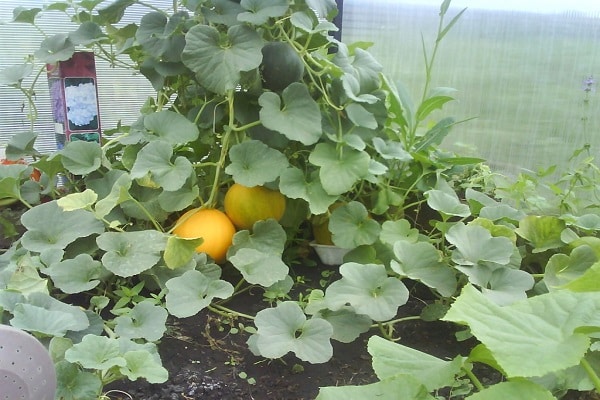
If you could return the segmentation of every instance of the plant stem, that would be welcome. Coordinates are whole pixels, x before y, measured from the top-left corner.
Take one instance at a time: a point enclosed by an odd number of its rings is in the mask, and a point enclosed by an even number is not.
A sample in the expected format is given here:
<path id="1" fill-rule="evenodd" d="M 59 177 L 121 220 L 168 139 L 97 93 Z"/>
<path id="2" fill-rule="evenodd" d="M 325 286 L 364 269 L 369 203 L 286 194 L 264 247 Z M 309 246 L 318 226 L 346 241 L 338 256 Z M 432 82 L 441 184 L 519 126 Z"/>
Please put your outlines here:
<path id="1" fill-rule="evenodd" d="M 209 197 L 205 205 L 209 208 L 214 208 L 216 205 L 217 195 L 220 185 L 220 178 L 221 172 L 225 165 L 226 158 L 229 150 L 229 144 L 232 132 L 234 131 L 234 94 L 231 90 L 227 92 L 227 98 L 229 110 L 229 118 L 228 125 L 224 127 L 224 132 L 222 140 L 219 159 L 216 165 L 214 178 Z"/>
<path id="2" fill-rule="evenodd" d="M 253 127 L 261 125 L 261 121 L 259 120 L 258 120 L 239 127 L 233 127 L 232 129 L 237 132 L 244 131 Z"/>
<path id="3" fill-rule="evenodd" d="M 30 126 L 31 131 L 34 132 L 34 124 L 37 119 L 38 115 L 38 110 L 36 105 L 33 99 L 35 92 L 35 86 L 40 77 L 45 70 L 45 66 L 39 69 L 30 86 L 27 90 L 22 87 L 19 88 L 27 98 L 29 114 Z"/>
<path id="4" fill-rule="evenodd" d="M 591 381 L 593 382 L 595 389 L 596 392 L 600 393 L 600 379 L 588 361 L 584 358 L 582 358 L 580 362 L 581 366 L 583 367 Z"/>
<path id="5" fill-rule="evenodd" d="M 371 325 L 371 328 L 375 328 L 387 325 L 392 325 L 400 322 L 404 322 L 412 320 L 421 320 L 420 316 L 410 316 L 406 317 L 400 318 L 394 320 L 388 321 L 384 323 L 379 323 Z"/>
<path id="6" fill-rule="evenodd" d="M 157 231 L 162 232 L 164 232 L 164 229 L 157 222 L 153 215 L 138 201 L 133 197 L 129 195 L 129 199 L 135 203 L 149 219 Z"/>
<path id="7" fill-rule="evenodd" d="M 467 376 L 471 381 L 478 391 L 481 391 L 485 389 L 484 385 L 481 382 L 470 369 L 462 367 L 463 370 Z"/>
<path id="8" fill-rule="evenodd" d="M 225 317 L 235 316 L 245 318 L 250 320 L 254 320 L 255 317 L 250 315 L 239 312 L 217 304 L 213 304 L 210 306 L 208 306 L 208 309 L 216 313 Z"/>

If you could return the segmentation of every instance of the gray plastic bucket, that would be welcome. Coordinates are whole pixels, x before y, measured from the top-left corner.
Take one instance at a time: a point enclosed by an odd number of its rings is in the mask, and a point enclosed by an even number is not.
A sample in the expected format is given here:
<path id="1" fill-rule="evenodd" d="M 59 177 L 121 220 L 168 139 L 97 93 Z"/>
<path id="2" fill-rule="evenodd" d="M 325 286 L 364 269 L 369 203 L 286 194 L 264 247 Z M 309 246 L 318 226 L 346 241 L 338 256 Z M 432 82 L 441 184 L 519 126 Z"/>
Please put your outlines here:
<path id="1" fill-rule="evenodd" d="M 54 400 L 56 388 L 56 371 L 52 360 L 46 348 L 34 337 L 25 331 L 6 325 L 0 324 L 0 400 Z"/>

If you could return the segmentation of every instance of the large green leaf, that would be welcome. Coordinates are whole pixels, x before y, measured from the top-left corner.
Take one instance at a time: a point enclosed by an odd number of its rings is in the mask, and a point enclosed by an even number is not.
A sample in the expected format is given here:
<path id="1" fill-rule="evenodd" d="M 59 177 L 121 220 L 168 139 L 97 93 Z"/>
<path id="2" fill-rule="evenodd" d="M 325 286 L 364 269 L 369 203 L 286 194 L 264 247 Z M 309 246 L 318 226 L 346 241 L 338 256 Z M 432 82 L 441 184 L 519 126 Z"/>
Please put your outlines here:
<path id="1" fill-rule="evenodd" d="M 338 27 L 333 23 L 329 21 L 316 19 L 318 18 L 312 13 L 300 11 L 298 12 L 294 12 L 290 17 L 290 21 L 293 26 L 305 32 L 310 34 L 314 34 L 323 32 L 338 31 Z"/>
<path id="2" fill-rule="evenodd" d="M 502 382 L 491 386 L 466 398 L 469 400 L 497 400 L 516 399 L 539 400 L 555 400 L 556 398 L 551 392 L 536 383 L 526 380 L 513 380 L 508 382 Z"/>
<path id="3" fill-rule="evenodd" d="M 287 0 L 242 0 L 240 3 L 242 7 L 248 11 L 240 13 L 237 18 L 241 22 L 247 22 L 256 25 L 262 25 L 269 21 L 270 18 L 283 16 L 287 12 L 289 5 Z"/>
<path id="4" fill-rule="evenodd" d="M 57 62 L 70 60 L 75 51 L 75 47 L 70 39 L 68 34 L 60 33 L 55 35 L 48 37 L 42 41 L 39 49 L 35 51 L 34 55 L 36 59 L 43 63 L 50 64 L 56 64 Z"/>
<path id="5" fill-rule="evenodd" d="M 403 145 L 399 142 L 393 141 L 384 141 L 382 138 L 376 137 L 372 140 L 375 149 L 384 159 L 391 160 L 398 160 L 404 162 L 410 162 L 413 158 L 410 153 L 405 150 Z"/>
<path id="6" fill-rule="evenodd" d="M 461 203 L 455 190 L 443 179 L 438 179 L 435 189 L 432 189 L 424 192 L 427 199 L 427 203 L 431 208 L 444 214 L 450 216 L 467 217 L 471 215 L 471 211 L 467 205 Z"/>
<path id="7" fill-rule="evenodd" d="M 88 187 L 94 187 L 97 183 L 99 187 L 95 190 L 100 190 L 101 188 L 108 189 L 107 195 L 97 202 L 95 206 L 95 212 L 99 219 L 106 217 L 117 205 L 132 199 L 132 197 L 128 191 L 131 187 L 133 182 L 130 174 L 117 172 L 114 169 L 104 176 L 101 180 L 97 180 L 93 182 L 89 182 Z"/>
<path id="8" fill-rule="evenodd" d="M 251 337 L 251 344 L 262 356 L 270 358 L 279 358 L 292 351 L 299 359 L 312 363 L 322 363 L 327 361 L 331 358 L 333 351 L 330 340 L 334 330 L 328 322 L 320 318 L 313 318 L 308 320 L 297 302 L 286 301 L 279 304 L 274 308 L 269 308 L 259 311 L 254 320 L 258 332 Z"/>
<path id="9" fill-rule="evenodd" d="M 185 39 L 180 33 L 181 29 L 185 29 L 184 24 L 188 16 L 186 12 L 180 12 L 173 14 L 169 20 L 165 14 L 158 12 L 148 12 L 140 19 L 140 25 L 135 36 L 137 40 L 147 53 L 156 59 L 168 62 L 176 62 L 180 61 L 181 53 L 185 45 Z"/>
<path id="10" fill-rule="evenodd" d="M 570 214 L 566 214 L 561 216 L 561 218 L 565 219 L 568 223 L 585 230 L 600 230 L 600 215 L 594 214 L 586 214 L 577 216 Z"/>
<path id="11" fill-rule="evenodd" d="M 103 40 L 108 38 L 103 32 L 101 28 L 97 23 L 90 21 L 85 21 L 80 25 L 76 31 L 70 33 L 69 36 L 70 40 L 76 45 L 89 45 L 93 43 Z"/>
<path id="12" fill-rule="evenodd" d="M 27 303 L 21 303 L 16 305 L 13 310 L 13 317 L 10 322 L 12 326 L 32 332 L 37 332 L 44 335 L 53 336 L 63 336 L 69 331 L 80 331 L 88 328 L 89 324 L 88 318 L 83 310 L 79 307 L 64 303 L 44 293 L 30 293 L 27 299 Z"/>
<path id="13" fill-rule="evenodd" d="M 472 210 L 473 215 L 478 215 L 482 218 L 485 218 L 494 221 L 505 219 L 513 221 L 518 221 L 525 217 L 524 212 L 516 209 L 507 204 L 501 203 L 485 194 L 468 187 L 465 192 L 465 196 Z"/>
<path id="14" fill-rule="evenodd" d="M 417 280 L 432 288 L 437 290 L 442 296 L 449 297 L 453 295 L 457 288 L 457 280 L 454 271 L 446 264 L 442 262 L 441 255 L 435 247 L 429 242 L 423 242 L 413 243 L 401 240 L 394 243 L 393 247 L 396 260 L 392 260 L 390 266 L 396 273 L 414 280 Z"/>
<path id="15" fill-rule="evenodd" d="M 259 34 L 253 29 L 245 25 L 237 25 L 229 28 L 226 35 L 222 35 L 215 27 L 204 25 L 194 25 L 186 35 L 186 44 L 182 54 L 182 61 L 195 73 L 200 83 L 211 91 L 222 94 L 229 90 L 233 90 L 240 83 L 241 71 L 249 71 L 259 66 L 262 60 L 262 55 L 261 51 L 263 43 Z"/>
<path id="16" fill-rule="evenodd" d="M 282 171 L 288 167 L 288 160 L 282 153 L 269 147 L 260 141 L 256 140 L 249 140 L 230 147 L 229 156 L 231 163 L 226 167 L 225 172 L 233 176 L 235 182 L 239 183 L 245 186 L 250 187 L 261 185 L 274 181 L 278 178 Z"/>
<path id="17" fill-rule="evenodd" d="M 30 131 L 25 132 L 21 132 L 12 136 L 11 137 L 6 145 L 5 150 L 5 155 L 8 159 L 13 160 L 17 160 L 26 156 L 39 156 L 40 154 L 35 148 L 35 142 L 38 136 L 37 132 Z"/>
<path id="18" fill-rule="evenodd" d="M 170 144 L 175 145 L 191 142 L 197 139 L 199 135 L 199 131 L 196 125 L 182 115 L 169 110 L 152 113 L 145 116 L 143 122 L 146 129 L 152 132 Z"/>
<path id="19" fill-rule="evenodd" d="M 0 85 L 8 85 L 17 87 L 21 84 L 22 80 L 29 76 L 33 70 L 33 64 L 29 63 L 23 63 L 25 64 L 16 65 L 7 67 L 0 71 Z M 13 135 L 16 136 L 21 136 L 19 135 Z"/>
<path id="20" fill-rule="evenodd" d="M 161 362 L 149 352 L 144 350 L 132 350 L 125 353 L 122 357 L 126 360 L 126 365 L 119 368 L 119 371 L 131 381 L 135 381 L 142 378 L 151 383 L 157 384 L 165 382 L 168 378 L 168 371 L 163 367 Z"/>
<path id="21" fill-rule="evenodd" d="M 238 15 L 245 10 L 237 1 L 225 0 L 213 0 L 201 9 L 204 17 L 208 23 L 220 25 L 229 26 L 239 25 Z"/>
<path id="22" fill-rule="evenodd" d="M 115 24 L 121 20 L 124 15 L 127 8 L 132 5 L 136 3 L 136 0 L 116 0 L 106 7 L 99 9 L 98 13 L 102 20 L 110 24 Z M 94 2 L 101 3 L 97 0 L 94 0 Z"/>
<path id="23" fill-rule="evenodd" d="M 557 291 L 533 297 L 505 306 L 499 306 L 484 296 L 471 285 L 467 285 L 443 319 L 468 325 L 474 336 L 489 349 L 495 359 L 509 377 L 531 377 L 540 376 L 578 365 L 590 346 L 590 338 L 578 328 L 587 327 L 600 327 L 600 293 L 596 292 L 576 293 L 568 291 Z"/>
<path id="24" fill-rule="evenodd" d="M 338 246 L 351 249 L 363 245 L 371 245 L 377 241 L 381 228 L 378 222 L 374 220 L 370 217 L 366 208 L 362 203 L 353 201 L 335 209 L 330 216 L 329 225 L 329 229 L 332 234 L 332 241 Z"/>
<path id="25" fill-rule="evenodd" d="M 157 140 L 149 143 L 139 151 L 137 158 L 131 170 L 131 178 L 141 178 L 145 177 L 149 174 L 151 179 L 168 191 L 174 191 L 180 189 L 192 175 L 194 171 L 192 164 L 188 159 L 182 156 L 176 157 L 172 162 L 173 150 L 169 143 L 161 140 Z"/>
<path id="26" fill-rule="evenodd" d="M 183 318 L 192 316 L 208 306 L 215 297 L 224 299 L 228 298 L 233 294 L 234 290 L 233 286 L 228 282 L 207 275 L 197 270 L 186 271 L 183 275 L 171 279 L 166 282 L 166 286 L 168 290 L 166 297 L 166 306 L 169 312 L 176 317 Z"/>
<path id="27" fill-rule="evenodd" d="M 325 297 L 328 307 L 332 310 L 338 310 L 347 305 L 352 306 L 358 314 L 364 314 L 376 321 L 384 321 L 393 318 L 397 313 L 398 307 L 406 303 L 408 299 L 408 290 L 397 277 L 389 277 L 384 265 L 369 264 L 345 263 L 339 268 L 342 278 L 334 282 L 326 289 Z"/>
<path id="28" fill-rule="evenodd" d="M 161 251 L 165 248 L 167 239 L 166 235 L 160 232 L 153 230 L 143 230 L 145 231 L 122 232 L 105 232 L 96 239 L 99 247 L 106 252 L 102 257 L 102 262 L 105 268 L 118 276 L 124 277 L 128 277 L 136 275 L 149 269 L 158 263 L 161 259 Z"/>
<path id="29" fill-rule="evenodd" d="M 286 234 L 282 227 L 273 219 L 269 219 L 264 221 L 259 221 L 254 224 L 251 234 L 248 230 L 243 230 L 236 233 L 233 238 L 233 244 L 228 251 L 228 259 L 250 284 L 258 284 L 264 287 L 268 287 L 282 280 L 287 276 L 289 269 L 287 265 L 281 259 L 284 249 L 286 238 Z"/>
<path id="30" fill-rule="evenodd" d="M 582 245 L 576 247 L 569 255 L 562 253 L 555 254 L 549 259 L 544 271 L 544 282 L 550 291 L 567 284 L 580 278 L 598 261 L 598 257 L 592 248 L 586 245 Z M 595 283 L 595 280 L 590 281 Z"/>
<path id="31" fill-rule="evenodd" d="M 350 54 L 347 46 L 339 46 L 338 51 L 334 58 L 334 63 L 342 68 L 346 73 L 343 79 L 347 95 L 354 100 L 360 102 L 373 103 L 378 101 L 377 97 L 371 94 L 380 87 L 380 74 L 382 70 L 381 64 L 367 51 L 360 48 L 353 49 L 354 54 Z"/>
<path id="32" fill-rule="evenodd" d="M 0 307 L 5 311 L 12 313 L 14 308 L 17 304 L 26 302 L 24 294 L 17 290 L 13 290 L 12 291 L 10 287 L 6 287 L 8 288 L 0 290 Z M 0 283 L 4 284 L 1 278 Z"/>
<path id="33" fill-rule="evenodd" d="M 337 400 L 341 399 L 348 400 L 364 400 L 368 399 L 387 400 L 409 399 L 412 400 L 435 400 L 435 398 L 429 394 L 426 387 L 418 381 L 410 376 L 406 375 L 399 375 L 394 377 L 367 385 L 357 386 L 350 385 L 346 386 L 338 386 L 324 387 L 320 388 L 318 396 L 315 400 Z"/>
<path id="34" fill-rule="evenodd" d="M 335 145 L 328 143 L 319 143 L 312 152 L 309 157 L 309 161 L 313 164 L 320 167 L 319 173 L 322 185 L 326 192 L 331 195 L 339 195 L 351 190 L 358 181 L 367 176 L 370 163 L 370 156 L 365 152 L 348 148 L 338 149 Z"/>
<path id="35" fill-rule="evenodd" d="M 2 168 L 3 175 L 15 175 L 15 177 L 6 177 L 0 178 L 0 199 L 6 200 L 7 199 L 15 199 L 15 201 L 22 198 L 21 191 L 21 179 L 18 177 L 28 168 L 24 165 L 7 165 Z"/>
<path id="36" fill-rule="evenodd" d="M 127 363 L 121 354 L 119 343 L 117 339 L 93 335 L 86 335 L 80 343 L 76 344 L 65 352 L 65 359 L 70 362 L 74 363 L 78 363 L 85 368 L 100 370 L 107 370 L 116 366 L 123 366 Z"/>
<path id="37" fill-rule="evenodd" d="M 248 283 L 260 285 L 264 287 L 269 287 L 278 282 L 286 278 L 288 274 L 289 268 L 281 259 L 281 255 L 265 253 L 256 249 L 250 248 L 239 248 L 233 255 L 229 256 L 229 260 L 240 272 L 244 278 Z"/>
<path id="38" fill-rule="evenodd" d="M 319 177 L 316 173 L 306 177 L 300 169 L 293 167 L 289 167 L 281 173 L 280 180 L 280 191 L 287 197 L 293 199 L 304 199 L 309 205 L 310 210 L 312 214 L 317 215 L 327 212 L 329 206 L 337 200 L 338 196 L 328 194 L 323 187 Z"/>
<path id="39" fill-rule="evenodd" d="M 48 279 L 43 279 L 40 275 L 39 271 L 43 266 L 38 258 L 30 254 L 26 254 L 18 257 L 18 259 L 8 267 L 2 270 L 0 276 L 0 285 L 9 291 L 14 291 L 26 296 L 32 293 L 41 293 L 48 294 Z M 6 310 L 11 310 L 5 305 L 1 306 Z"/>
<path id="40" fill-rule="evenodd" d="M 98 197 L 97 193 L 90 189 L 86 189 L 82 192 L 78 192 L 69 194 L 62 197 L 57 200 L 58 206 L 65 211 L 72 211 L 82 209 L 89 209 L 96 201 Z"/>
<path id="41" fill-rule="evenodd" d="M 37 206 L 29 210 L 22 215 L 21 221 L 27 230 L 22 237 L 21 243 L 27 249 L 31 251 L 41 252 L 52 249 L 58 248 L 63 249 L 71 243 L 80 238 L 104 232 L 104 224 L 96 219 L 92 213 L 84 210 L 65 211 L 60 208 L 55 200 Z"/>
<path id="42" fill-rule="evenodd" d="M 53 264 L 43 272 L 50 276 L 55 286 L 64 292 L 70 294 L 88 291 L 100 284 L 100 278 L 104 276 L 106 272 L 99 261 L 95 260 L 88 254 L 79 254 L 73 259 L 64 260 Z"/>
<path id="43" fill-rule="evenodd" d="M 127 195 L 131 196 L 131 200 L 121 202 L 120 207 L 127 216 L 140 220 L 151 221 L 163 221 L 170 215 L 165 209 L 161 207 L 161 199 L 160 195 L 164 192 L 162 188 L 147 187 L 133 184 L 129 192 L 122 190 L 121 195 L 124 199 Z"/>
<path id="44" fill-rule="evenodd" d="M 377 121 L 374 115 L 370 112 L 365 109 L 361 104 L 357 103 L 351 103 L 346 106 L 345 110 L 349 119 L 354 125 L 370 129 L 374 129 L 378 127 Z"/>
<path id="45" fill-rule="evenodd" d="M 577 292 L 600 292 L 600 262 L 596 262 L 591 266 L 579 277 L 571 281 L 564 286 L 564 288 Z"/>
<path id="46" fill-rule="evenodd" d="M 316 143 L 321 137 L 323 132 L 321 122 L 321 112 L 318 105 L 311 96 L 306 86 L 302 83 L 294 82 L 284 89 L 280 99 L 279 95 L 273 92 L 266 92 L 261 95 L 259 99 L 259 103 L 262 108 L 259 113 L 261 122 L 267 128 L 279 132 L 284 135 L 289 139 L 298 141 L 305 145 L 310 145 Z"/>
<path id="47" fill-rule="evenodd" d="M 342 86 L 347 97 L 356 102 L 361 103 L 374 104 L 378 102 L 379 98 L 372 94 L 368 93 L 361 93 L 361 83 L 358 78 L 351 73 L 345 73 L 342 78 Z"/>
<path id="48" fill-rule="evenodd" d="M 136 304 L 127 314 L 118 316 L 114 321 L 116 325 L 113 332 L 121 337 L 133 339 L 143 338 L 149 341 L 157 341 L 162 337 L 166 330 L 166 323 L 168 314 L 165 308 L 154 304 L 151 300 L 145 300 Z"/>
<path id="49" fill-rule="evenodd" d="M 310 9 L 314 11 L 318 17 L 327 19 L 331 20 L 338 12 L 338 8 L 337 3 L 333 0 L 307 0 L 306 3 L 310 8 Z"/>
<path id="50" fill-rule="evenodd" d="M 68 143 L 60 152 L 62 162 L 65 168 L 70 172 L 76 175 L 86 175 L 98 169 L 101 165 L 103 156 L 101 147 L 96 142 L 76 141 Z"/>
<path id="51" fill-rule="evenodd" d="M 459 374 L 463 365 L 462 357 L 458 356 L 451 361 L 447 361 L 405 346 L 384 339 L 378 336 L 373 336 L 369 339 L 368 346 L 368 350 L 373 358 L 373 369 L 380 380 L 392 378 L 399 375 L 407 375 L 411 376 L 418 382 L 426 387 L 430 391 L 453 385 L 455 376 Z"/>
<path id="52" fill-rule="evenodd" d="M 419 238 L 419 230 L 415 228 L 412 228 L 410 222 L 404 218 L 400 220 L 392 221 L 385 221 L 382 225 L 380 236 L 380 240 L 384 243 L 391 245 L 400 240 L 412 243 L 416 243 Z"/>
<path id="53" fill-rule="evenodd" d="M 527 299 L 527 292 L 534 287 L 535 281 L 533 277 L 528 272 L 521 270 L 509 268 L 497 268 L 492 271 L 486 283 L 480 285 L 483 294 L 494 301 L 497 305 L 508 305 L 518 300 Z"/>
<path id="54" fill-rule="evenodd" d="M 20 6 L 13 9 L 13 17 L 12 22 L 21 23 L 27 23 L 33 25 L 35 24 L 35 17 L 43 10 L 40 8 L 34 8 L 28 9 L 24 7 Z"/>
<path id="55" fill-rule="evenodd" d="M 90 398 L 96 398 L 101 391 L 103 386 L 102 382 L 98 376 L 91 372 L 83 371 L 75 364 L 63 360 L 56 363 L 57 387 L 56 397 L 61 399 L 68 400 L 74 400 Z"/>
<path id="56" fill-rule="evenodd" d="M 194 201 L 198 199 L 200 190 L 194 179 L 187 180 L 183 186 L 177 190 L 171 191 L 163 190 L 158 196 L 158 204 L 165 212 L 172 212 L 181 211 L 187 208 L 194 203 Z"/>
<path id="57" fill-rule="evenodd" d="M 520 236 L 530 242 L 533 247 L 532 252 L 536 253 L 561 247 L 565 244 L 561 239 L 561 235 L 566 226 L 565 221 L 553 216 L 536 216 L 532 215 L 526 217 L 519 221 L 519 227 L 514 231 Z"/>
<path id="58" fill-rule="evenodd" d="M 457 223 L 450 228 L 446 236 L 447 240 L 456 247 L 452 254 L 452 260 L 460 265 L 477 265 L 483 262 L 490 262 L 504 265 L 509 263 L 514 250 L 514 245 L 511 240 L 505 237 L 492 237 L 491 233 L 486 229 L 480 226 L 474 225 L 466 225 L 463 223 Z"/>
<path id="59" fill-rule="evenodd" d="M 350 343 L 357 339 L 362 334 L 370 330 L 372 325 L 372 320 L 368 316 L 355 313 L 352 307 L 342 307 L 341 309 L 334 311 L 323 309 L 316 313 L 314 317 L 319 317 L 324 319 L 332 325 L 333 329 L 332 339 L 336 340 L 343 343 Z M 327 303 L 323 301 L 324 307 Z"/>
<path id="60" fill-rule="evenodd" d="M 196 247 L 203 243 L 203 238 L 191 239 L 183 238 L 173 235 L 168 238 L 163 257 L 168 268 L 173 269 L 185 266 L 196 255 Z"/>

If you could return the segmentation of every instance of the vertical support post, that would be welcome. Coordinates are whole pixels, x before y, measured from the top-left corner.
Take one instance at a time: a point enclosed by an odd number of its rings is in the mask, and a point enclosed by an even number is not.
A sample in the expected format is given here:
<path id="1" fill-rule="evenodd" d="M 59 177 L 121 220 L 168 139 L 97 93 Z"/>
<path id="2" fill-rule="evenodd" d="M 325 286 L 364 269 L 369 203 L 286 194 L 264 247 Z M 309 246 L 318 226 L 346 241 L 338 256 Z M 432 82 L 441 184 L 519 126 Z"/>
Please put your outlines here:
<path id="1" fill-rule="evenodd" d="M 334 17 L 333 22 L 337 27 L 338 31 L 333 34 L 334 38 L 339 41 L 343 40 L 342 39 L 342 31 L 343 9 L 343 4 L 344 0 L 335 0 L 337 5 L 338 10 L 338 14 Z"/>

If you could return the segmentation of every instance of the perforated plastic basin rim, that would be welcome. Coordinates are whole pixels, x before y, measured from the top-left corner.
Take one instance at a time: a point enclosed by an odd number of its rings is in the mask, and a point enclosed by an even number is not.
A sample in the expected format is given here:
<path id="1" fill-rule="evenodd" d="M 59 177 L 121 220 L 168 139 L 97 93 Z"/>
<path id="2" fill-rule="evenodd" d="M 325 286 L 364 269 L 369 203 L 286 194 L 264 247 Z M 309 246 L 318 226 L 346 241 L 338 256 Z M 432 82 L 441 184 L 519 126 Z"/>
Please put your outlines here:
<path id="1" fill-rule="evenodd" d="M 56 374 L 53 362 L 46 348 L 32 335 L 22 330 L 6 325 L 0 324 L 0 400 L 54 400 L 56 388 Z"/>

